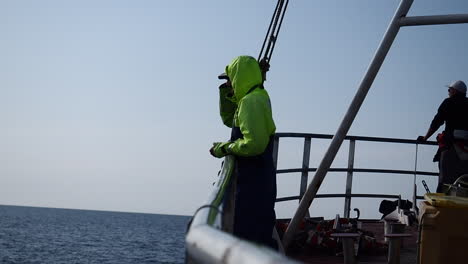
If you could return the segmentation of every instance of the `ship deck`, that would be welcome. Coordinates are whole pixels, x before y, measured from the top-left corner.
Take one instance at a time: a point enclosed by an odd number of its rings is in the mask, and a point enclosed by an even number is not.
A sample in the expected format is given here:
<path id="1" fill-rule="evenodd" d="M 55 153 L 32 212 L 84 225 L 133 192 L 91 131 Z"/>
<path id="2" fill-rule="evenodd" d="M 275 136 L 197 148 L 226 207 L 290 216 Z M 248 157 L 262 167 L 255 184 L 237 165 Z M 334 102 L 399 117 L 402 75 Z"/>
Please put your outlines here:
<path id="1" fill-rule="evenodd" d="M 303 249 L 294 251 L 287 256 L 304 263 L 327 264 L 344 263 L 344 258 L 342 254 L 341 244 L 333 250 L 326 251 L 322 249 L 304 247 Z M 387 263 L 387 244 L 384 239 L 384 224 L 382 221 L 374 220 L 362 220 L 362 230 L 364 230 L 372 233 L 377 241 L 385 246 L 385 248 L 371 252 L 358 253 L 357 258 L 357 263 Z M 418 233 L 417 226 L 415 225 L 410 227 L 405 227 L 405 233 L 410 234 L 412 237 L 402 238 L 402 244 L 400 254 L 400 264 L 415 264 L 417 260 L 417 242 Z"/>

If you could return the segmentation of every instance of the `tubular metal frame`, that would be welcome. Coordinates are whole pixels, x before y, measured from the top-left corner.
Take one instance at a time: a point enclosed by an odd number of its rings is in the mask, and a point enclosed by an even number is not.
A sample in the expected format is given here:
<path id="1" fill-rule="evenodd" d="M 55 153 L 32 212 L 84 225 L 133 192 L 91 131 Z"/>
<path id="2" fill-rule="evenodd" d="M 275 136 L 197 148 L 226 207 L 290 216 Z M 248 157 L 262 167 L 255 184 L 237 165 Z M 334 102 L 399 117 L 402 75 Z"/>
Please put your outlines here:
<path id="1" fill-rule="evenodd" d="M 299 206 L 294 215 L 287 229 L 283 238 L 283 247 L 287 249 L 293 238 L 301 221 L 306 214 L 322 183 L 333 161 L 363 102 L 393 43 L 401 27 L 406 26 L 433 25 L 464 23 L 468 23 L 468 14 L 462 14 L 439 16 L 411 17 L 406 16 L 414 0 L 401 0 L 399 5 L 390 23 L 378 48 L 361 82 L 355 96 L 352 101 L 319 166 L 312 181 L 309 185 L 300 202 Z"/>

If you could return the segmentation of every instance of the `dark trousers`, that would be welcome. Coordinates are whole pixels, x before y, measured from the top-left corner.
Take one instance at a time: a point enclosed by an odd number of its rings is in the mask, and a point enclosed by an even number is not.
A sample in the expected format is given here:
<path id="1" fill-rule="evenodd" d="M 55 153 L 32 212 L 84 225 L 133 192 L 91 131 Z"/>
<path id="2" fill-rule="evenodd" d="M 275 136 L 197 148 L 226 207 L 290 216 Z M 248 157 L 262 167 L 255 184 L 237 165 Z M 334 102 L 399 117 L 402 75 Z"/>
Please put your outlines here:
<path id="1" fill-rule="evenodd" d="M 273 161 L 273 145 L 274 139 L 272 135 L 264 152 L 260 155 L 248 157 L 236 157 L 236 168 L 237 182 L 235 200 L 234 235 L 247 240 L 268 246 L 276 249 L 276 244 L 272 237 L 273 229 L 275 225 L 276 219 L 274 208 L 276 197 L 276 173 Z M 233 127 L 231 135 L 231 142 L 243 137 L 239 127 Z"/>
<path id="2" fill-rule="evenodd" d="M 443 192 L 443 184 L 453 184 L 456 179 L 463 174 L 468 173 L 468 160 L 461 160 L 458 156 L 456 151 L 454 147 L 448 149 L 441 152 L 439 164 L 439 183 L 437 188 L 437 192 Z"/>
<path id="3" fill-rule="evenodd" d="M 276 250 L 276 242 L 272 239 L 272 235 L 276 220 L 274 208 L 274 198 L 275 197 L 261 189 L 262 186 L 246 186 L 238 185 L 236 193 L 235 213 L 234 224 L 234 235 L 250 241 L 271 247 Z"/>

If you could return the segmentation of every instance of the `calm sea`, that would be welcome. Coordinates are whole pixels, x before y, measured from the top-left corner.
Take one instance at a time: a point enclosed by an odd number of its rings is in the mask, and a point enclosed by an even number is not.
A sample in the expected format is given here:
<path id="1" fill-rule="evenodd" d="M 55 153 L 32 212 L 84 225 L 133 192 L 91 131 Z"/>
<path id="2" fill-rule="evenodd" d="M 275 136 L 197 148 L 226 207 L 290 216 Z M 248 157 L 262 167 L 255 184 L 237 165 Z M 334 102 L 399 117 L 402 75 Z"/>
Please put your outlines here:
<path id="1" fill-rule="evenodd" d="M 0 263 L 172 263 L 184 263 L 184 236 L 189 217 L 165 215 L 94 211 L 10 206 L 0 206 Z"/>

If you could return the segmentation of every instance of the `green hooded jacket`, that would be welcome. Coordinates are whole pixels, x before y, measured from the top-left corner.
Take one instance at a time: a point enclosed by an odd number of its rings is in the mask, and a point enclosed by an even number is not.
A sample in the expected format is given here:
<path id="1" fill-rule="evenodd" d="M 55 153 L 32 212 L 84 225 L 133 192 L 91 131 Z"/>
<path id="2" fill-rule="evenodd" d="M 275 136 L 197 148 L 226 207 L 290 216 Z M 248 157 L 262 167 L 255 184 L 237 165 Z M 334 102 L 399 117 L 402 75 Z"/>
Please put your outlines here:
<path id="1" fill-rule="evenodd" d="M 227 153 L 239 156 L 255 156 L 263 153 L 268 145 L 271 136 L 274 135 L 276 128 L 273 120 L 270 99 L 267 92 L 262 85 L 263 81 L 261 71 L 258 63 L 255 58 L 248 56 L 240 56 L 236 58 L 227 66 L 225 71 L 229 78 L 235 95 L 229 96 L 229 87 L 220 87 L 220 112 L 223 123 L 229 127 L 235 126 L 240 128 L 243 138 L 230 143 L 225 143 L 225 149 Z"/>

